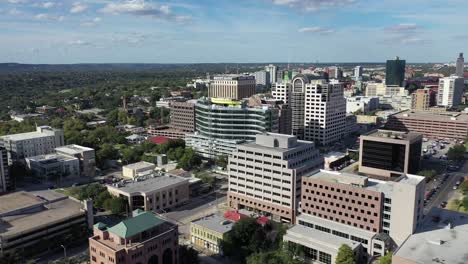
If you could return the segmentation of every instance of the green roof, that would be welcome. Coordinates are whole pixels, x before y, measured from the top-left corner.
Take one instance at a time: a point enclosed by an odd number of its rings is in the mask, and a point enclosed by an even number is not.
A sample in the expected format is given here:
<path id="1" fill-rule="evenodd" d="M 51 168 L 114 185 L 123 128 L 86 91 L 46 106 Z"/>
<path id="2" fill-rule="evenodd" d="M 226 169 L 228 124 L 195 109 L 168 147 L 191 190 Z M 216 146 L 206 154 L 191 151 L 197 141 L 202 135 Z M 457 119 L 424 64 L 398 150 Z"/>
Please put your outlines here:
<path id="1" fill-rule="evenodd" d="M 164 223 L 166 221 L 149 212 L 145 212 L 135 216 L 135 217 L 124 220 L 116 225 L 112 227 L 108 228 L 108 231 L 115 234 L 120 237 L 124 238 L 128 238 L 138 234 L 142 232 L 155 227 Z"/>
<path id="2" fill-rule="evenodd" d="M 95 226 L 92 227 L 99 229 L 99 230 L 103 230 L 107 228 L 107 225 L 101 222 L 99 222 L 93 225 Z"/>

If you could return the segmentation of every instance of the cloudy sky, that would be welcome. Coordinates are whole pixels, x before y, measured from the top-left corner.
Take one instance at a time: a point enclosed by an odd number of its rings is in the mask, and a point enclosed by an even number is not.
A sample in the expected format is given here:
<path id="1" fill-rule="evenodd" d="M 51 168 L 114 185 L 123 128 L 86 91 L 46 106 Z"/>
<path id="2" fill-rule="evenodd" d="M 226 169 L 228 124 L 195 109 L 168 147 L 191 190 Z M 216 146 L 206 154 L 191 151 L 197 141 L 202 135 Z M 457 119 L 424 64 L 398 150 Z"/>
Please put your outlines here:
<path id="1" fill-rule="evenodd" d="M 140 62 L 144 63 L 221 62 L 379 62 L 398 55 L 410 62 L 443 62 L 456 60 L 458 52 L 468 52 L 468 0 L 165 0 L 0 0 L 0 62 L 45 63 L 73 63 Z"/>

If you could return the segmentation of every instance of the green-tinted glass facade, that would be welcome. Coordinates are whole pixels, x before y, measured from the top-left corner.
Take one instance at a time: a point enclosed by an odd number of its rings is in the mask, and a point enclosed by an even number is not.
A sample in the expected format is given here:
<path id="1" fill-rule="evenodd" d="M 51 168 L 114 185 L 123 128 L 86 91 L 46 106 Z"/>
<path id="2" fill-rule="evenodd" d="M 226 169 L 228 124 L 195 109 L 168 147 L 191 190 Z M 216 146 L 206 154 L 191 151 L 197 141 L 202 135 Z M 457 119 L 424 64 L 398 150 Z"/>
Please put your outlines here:
<path id="1" fill-rule="evenodd" d="M 406 62 L 405 60 L 401 60 L 398 58 L 394 60 L 387 60 L 386 67 L 386 85 L 390 85 L 403 86 L 404 79 L 405 75 L 405 70 Z"/>

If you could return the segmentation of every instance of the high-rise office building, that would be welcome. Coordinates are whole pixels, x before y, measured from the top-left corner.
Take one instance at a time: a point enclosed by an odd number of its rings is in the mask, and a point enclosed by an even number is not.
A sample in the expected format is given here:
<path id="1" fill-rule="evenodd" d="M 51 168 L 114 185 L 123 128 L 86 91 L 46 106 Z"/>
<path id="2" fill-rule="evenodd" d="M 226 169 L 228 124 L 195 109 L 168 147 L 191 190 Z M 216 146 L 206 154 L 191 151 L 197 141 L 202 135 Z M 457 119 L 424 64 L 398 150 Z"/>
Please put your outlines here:
<path id="1" fill-rule="evenodd" d="M 396 57 L 395 60 L 387 60 L 386 65 L 386 80 L 385 85 L 403 86 L 403 85 L 405 74 L 406 61 L 404 60 L 400 60 L 399 57 Z"/>
<path id="2" fill-rule="evenodd" d="M 277 73 L 278 69 L 277 66 L 270 64 L 271 65 L 265 66 L 265 71 L 269 72 L 269 77 L 270 85 L 276 82 L 277 80 Z"/>
<path id="3" fill-rule="evenodd" d="M 292 134 L 298 137 L 298 139 L 304 139 L 304 126 L 305 104 L 305 96 L 306 84 L 311 83 L 307 75 L 300 74 L 295 77 L 292 81 L 292 87 L 289 104 L 292 110 Z"/>
<path id="4" fill-rule="evenodd" d="M 381 181 L 358 175 L 322 170 L 314 174 L 302 177 L 301 202 L 300 208 L 301 214 L 297 217 L 296 225 L 289 229 L 283 239 L 287 248 L 293 249 L 299 246 L 303 249 L 300 257 L 308 263 L 324 263 L 331 264 L 335 263 L 339 248 L 344 244 L 350 246 L 358 259 L 363 254 L 373 256 L 381 256 L 400 245 L 422 225 L 423 219 L 423 203 L 425 188 L 425 177 L 410 175 L 404 175 L 393 181 Z M 356 263 L 366 263 L 359 259 Z"/>
<path id="5" fill-rule="evenodd" d="M 185 132 L 189 132 L 190 133 L 195 131 L 195 108 L 196 100 L 191 100 L 184 102 L 174 102 L 170 104 L 171 111 L 170 115 L 171 117 L 170 126 L 175 129 Z"/>
<path id="6" fill-rule="evenodd" d="M 272 99 L 268 99 L 263 102 L 276 108 L 278 109 L 278 133 L 281 134 L 291 135 L 292 131 L 292 112 L 291 107 L 287 104 L 283 103 L 285 102 L 281 100 Z"/>
<path id="7" fill-rule="evenodd" d="M 343 69 L 340 67 L 333 67 L 335 68 L 334 73 L 334 79 L 339 80 L 341 80 L 343 77 Z"/>
<path id="8" fill-rule="evenodd" d="M 419 89 L 415 91 L 412 95 L 412 110 L 425 111 L 429 110 L 429 108 L 436 105 L 437 97 L 437 92 L 431 89 L 426 88 L 424 89 Z"/>
<path id="9" fill-rule="evenodd" d="M 257 71 L 252 74 L 255 78 L 256 86 L 261 89 L 270 87 L 270 73 L 267 71 Z"/>
<path id="10" fill-rule="evenodd" d="M 460 53 L 458 59 L 457 57 L 456 68 L 456 76 L 459 77 L 464 78 L 464 60 L 463 53 Z"/>
<path id="11" fill-rule="evenodd" d="M 360 136 L 360 149 L 359 172 L 373 176 L 386 178 L 391 177 L 397 177 L 406 174 L 413 174 L 419 171 L 422 146 L 422 134 L 387 130 L 376 130 Z"/>
<path id="12" fill-rule="evenodd" d="M 329 145 L 343 138 L 345 133 L 346 117 L 346 100 L 343 95 L 343 85 L 337 81 L 332 81 L 328 83 L 324 80 L 315 80 L 308 84 L 306 84 L 304 108 L 305 109 L 304 118 L 304 139 L 307 140 L 314 141 L 321 145 Z"/>
<path id="13" fill-rule="evenodd" d="M 8 152 L 9 164 L 16 160 L 20 160 L 29 157 L 53 153 L 56 147 L 64 146 L 64 139 L 63 130 L 58 129 L 54 129 L 48 126 L 38 126 L 35 132 L 24 133 L 8 135 L 0 137 L 0 145 L 4 147 Z"/>
<path id="14" fill-rule="evenodd" d="M 278 108 L 265 104 L 253 107 L 249 107 L 246 100 L 241 101 L 215 98 L 200 98 L 196 105 L 196 132 L 192 134 L 187 134 L 185 139 L 188 146 L 193 148 L 204 157 L 211 158 L 221 155 L 230 155 L 237 145 L 246 141 L 254 141 L 257 134 L 265 132 L 278 132 Z"/>
<path id="15" fill-rule="evenodd" d="M 0 147 L 0 194 L 7 191 L 10 187 L 11 186 L 9 174 L 8 165 L 8 157 L 7 152 L 5 148 Z"/>
<path id="16" fill-rule="evenodd" d="M 354 76 L 355 80 L 359 80 L 362 77 L 363 73 L 363 67 L 361 66 L 356 66 L 354 70 Z"/>
<path id="17" fill-rule="evenodd" d="M 228 202 L 231 207 L 237 209 L 245 208 L 255 210 L 278 221 L 294 222 L 301 193 L 301 177 L 317 169 L 323 165 L 323 161 L 313 142 L 299 141 L 295 136 L 278 134 L 258 134 L 255 142 L 238 145 L 229 160 L 229 183 Z"/>
<path id="18" fill-rule="evenodd" d="M 463 94 L 464 90 L 464 77 L 452 76 L 451 77 L 447 77 L 439 79 L 439 85 L 437 97 L 437 105 L 441 106 L 450 107 L 458 106 L 462 101 Z"/>
<path id="19" fill-rule="evenodd" d="M 230 74 L 223 75 L 214 76 L 209 85 L 208 90 L 208 97 L 217 98 L 222 98 L 239 100 L 242 99 L 247 98 L 255 94 L 256 90 L 255 83 L 255 77 L 253 76 Z"/>
<path id="20" fill-rule="evenodd" d="M 275 100 L 280 100 L 284 102 L 286 104 L 290 104 L 290 100 L 292 88 L 292 84 L 290 83 L 273 83 L 272 86 L 272 92 L 271 90 L 272 95 Z"/>

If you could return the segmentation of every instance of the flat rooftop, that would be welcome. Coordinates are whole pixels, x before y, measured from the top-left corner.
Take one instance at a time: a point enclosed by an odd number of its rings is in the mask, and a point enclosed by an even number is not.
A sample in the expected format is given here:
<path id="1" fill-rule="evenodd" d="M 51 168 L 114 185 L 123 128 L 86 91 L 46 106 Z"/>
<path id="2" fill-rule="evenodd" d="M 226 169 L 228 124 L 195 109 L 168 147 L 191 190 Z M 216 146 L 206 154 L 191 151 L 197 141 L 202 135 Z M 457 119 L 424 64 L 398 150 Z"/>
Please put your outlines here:
<path id="1" fill-rule="evenodd" d="M 60 147 L 57 147 L 56 150 L 57 151 L 68 154 L 73 155 L 79 154 L 84 151 L 94 151 L 94 149 L 78 145 L 72 144 L 73 145 L 68 145 Z"/>
<path id="2" fill-rule="evenodd" d="M 159 176 L 152 178 L 144 179 L 140 181 L 134 181 L 127 183 L 125 183 L 123 187 L 108 186 L 108 188 L 122 191 L 131 194 L 141 193 L 142 194 L 150 193 L 167 187 L 185 182 L 188 183 L 189 179 L 175 176 Z"/>
<path id="3" fill-rule="evenodd" d="M 29 232 L 57 223 L 66 221 L 77 216 L 83 215 L 86 213 L 80 209 L 82 204 L 67 198 L 49 203 L 38 203 L 31 206 L 35 207 L 30 211 L 26 210 L 17 214 L 13 214 L 9 216 L 0 217 L 0 236 L 5 238 L 17 236 L 22 233 Z M 0 199 L 0 204 L 4 205 L 4 201 Z"/>
<path id="4" fill-rule="evenodd" d="M 468 246 L 468 215 L 456 212 L 438 208 L 433 208 L 426 216 L 422 226 L 417 233 L 409 237 L 396 251 L 393 255 L 418 263 L 438 263 L 455 264 L 468 263 L 467 244 Z"/>
<path id="5" fill-rule="evenodd" d="M 59 154 L 47 154 L 43 155 L 36 156 L 30 157 L 28 157 L 29 160 L 39 162 L 43 164 L 59 162 L 62 161 L 77 160 L 77 158 Z"/>
<path id="6" fill-rule="evenodd" d="M 223 217 L 213 214 L 214 215 L 207 216 L 203 218 L 193 221 L 192 223 L 208 229 L 222 234 L 229 232 L 232 228 L 234 224 L 234 223 L 228 220 Z"/>
<path id="7" fill-rule="evenodd" d="M 155 164 L 143 161 L 131 164 L 122 167 L 125 168 L 135 170 L 144 169 L 152 166 L 153 167 L 157 166 Z"/>
<path id="8" fill-rule="evenodd" d="M 43 204 L 44 202 L 43 200 L 33 194 L 22 191 L 16 192 L 0 196 L 0 215 L 3 215 L 9 212 L 15 211 L 19 209 L 27 208 L 36 205 Z"/>
<path id="9" fill-rule="evenodd" d="M 418 133 L 408 132 L 397 131 L 389 130 L 380 129 L 369 132 L 363 136 L 381 138 L 389 139 L 402 140 L 409 140 L 411 141 L 418 138 L 422 137 L 422 134 Z"/>
<path id="10" fill-rule="evenodd" d="M 44 132 L 40 132 L 34 131 L 35 132 L 31 132 L 16 134 L 7 135 L 0 137 L 1 138 L 8 139 L 14 141 L 18 141 L 30 139 L 45 137 L 49 136 L 53 136 L 53 133 L 47 132 L 49 131 Z"/>
<path id="11" fill-rule="evenodd" d="M 468 114 L 461 112 L 432 112 L 414 111 L 409 110 L 403 111 L 393 114 L 392 116 L 398 118 L 421 120 L 448 122 L 449 121 L 454 122 L 458 121 L 459 122 L 468 122 Z"/>

